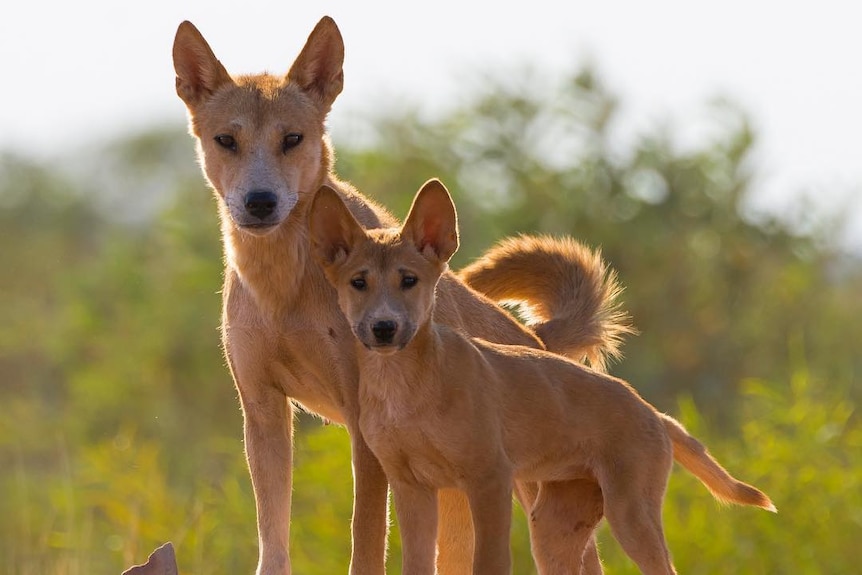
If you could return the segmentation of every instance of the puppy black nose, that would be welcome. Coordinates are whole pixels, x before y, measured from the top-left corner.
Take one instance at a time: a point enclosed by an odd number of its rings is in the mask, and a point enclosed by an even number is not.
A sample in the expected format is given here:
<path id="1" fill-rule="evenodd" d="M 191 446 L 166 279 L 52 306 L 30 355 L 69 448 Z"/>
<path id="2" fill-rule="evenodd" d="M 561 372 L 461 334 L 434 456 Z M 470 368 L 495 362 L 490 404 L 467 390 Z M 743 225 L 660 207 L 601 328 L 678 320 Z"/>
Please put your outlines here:
<path id="1" fill-rule="evenodd" d="M 272 214 L 277 204 L 278 200 L 277 196 L 272 192 L 268 190 L 255 189 L 247 193 L 244 200 L 244 204 L 247 212 L 251 215 L 262 220 L 266 218 Z"/>
<path id="2" fill-rule="evenodd" d="M 375 323 L 372 327 L 372 332 L 378 343 L 385 344 L 391 343 L 397 330 L 397 324 L 395 321 L 387 320 L 382 320 Z"/>

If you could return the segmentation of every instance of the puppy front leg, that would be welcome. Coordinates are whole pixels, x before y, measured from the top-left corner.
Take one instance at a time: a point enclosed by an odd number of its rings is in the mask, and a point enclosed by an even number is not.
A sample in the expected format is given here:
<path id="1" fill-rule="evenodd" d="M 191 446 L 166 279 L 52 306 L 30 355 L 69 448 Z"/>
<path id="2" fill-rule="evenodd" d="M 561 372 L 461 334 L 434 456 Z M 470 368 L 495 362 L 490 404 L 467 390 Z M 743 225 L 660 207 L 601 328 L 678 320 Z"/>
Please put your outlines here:
<path id="1" fill-rule="evenodd" d="M 437 510 L 437 493 L 435 489 L 400 481 L 392 481 L 391 485 L 402 540 L 402 575 L 435 575 L 436 532 L 438 523 Z"/>
<path id="2" fill-rule="evenodd" d="M 474 548 L 474 539 L 473 526 L 469 503 L 464 492 L 458 489 L 447 488 L 438 491 L 438 510 L 439 524 L 437 538 L 437 567 L 439 575 L 470 575 L 472 571 Z"/>
<path id="3" fill-rule="evenodd" d="M 386 543 L 388 520 L 387 478 L 378 460 L 373 454 L 361 434 L 358 425 L 354 425 L 349 431 L 351 440 L 354 483 L 354 494 L 352 528 L 352 552 L 350 570 L 351 575 L 384 575 L 385 569 Z"/>
<path id="4" fill-rule="evenodd" d="M 510 540 L 512 505 L 512 477 L 507 473 L 495 473 L 483 477 L 475 484 L 467 487 L 467 493 L 473 518 L 475 541 L 473 568 L 473 575 L 507 575 L 511 573 L 511 559 Z"/>
<path id="5" fill-rule="evenodd" d="M 256 502 L 259 549 L 259 560 L 256 575 L 290 575 L 291 569 L 288 548 L 289 542 L 292 481 L 292 407 L 284 394 L 272 387 L 264 385 L 250 388 L 238 385 L 244 420 L 244 435 L 246 454 Z"/>

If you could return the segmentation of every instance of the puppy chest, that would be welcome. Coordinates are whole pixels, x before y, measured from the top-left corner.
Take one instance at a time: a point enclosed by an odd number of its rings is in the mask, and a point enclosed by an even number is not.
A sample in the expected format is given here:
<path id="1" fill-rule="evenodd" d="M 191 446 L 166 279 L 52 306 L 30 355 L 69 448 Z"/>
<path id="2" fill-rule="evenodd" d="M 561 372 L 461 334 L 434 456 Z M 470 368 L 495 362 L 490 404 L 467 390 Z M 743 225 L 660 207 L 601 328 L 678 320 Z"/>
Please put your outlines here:
<path id="1" fill-rule="evenodd" d="M 459 485 L 464 475 L 460 461 L 449 453 L 446 445 L 441 445 L 433 435 L 429 435 L 420 425 L 405 423 L 387 425 L 378 421 L 370 427 L 366 421 L 362 428 L 363 434 L 369 446 L 380 461 L 387 475 L 393 480 L 439 488 L 455 486 Z"/>

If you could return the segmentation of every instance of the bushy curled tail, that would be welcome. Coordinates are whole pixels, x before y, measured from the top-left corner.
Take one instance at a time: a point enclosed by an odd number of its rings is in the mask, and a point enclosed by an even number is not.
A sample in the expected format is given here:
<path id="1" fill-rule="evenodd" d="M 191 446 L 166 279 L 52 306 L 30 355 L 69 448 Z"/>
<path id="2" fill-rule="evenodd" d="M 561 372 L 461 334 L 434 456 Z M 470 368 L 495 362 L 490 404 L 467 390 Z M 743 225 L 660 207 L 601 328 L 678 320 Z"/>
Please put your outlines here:
<path id="1" fill-rule="evenodd" d="M 585 358 L 594 369 L 605 370 L 608 360 L 621 357 L 620 347 L 625 335 L 635 333 L 627 313 L 621 310 L 618 298 L 622 291 L 615 273 L 603 261 L 599 250 L 592 250 L 571 238 L 520 235 L 502 241 L 458 273 L 469 286 L 499 303 L 517 304 L 527 323 L 544 342 L 548 350 L 582 362 Z"/>
<path id="2" fill-rule="evenodd" d="M 740 481 L 731 476 L 709 453 L 706 447 L 688 433 L 681 424 L 671 417 L 664 414 L 659 414 L 665 426 L 667 432 L 673 444 L 673 451 L 674 459 L 704 483 L 717 500 L 727 503 L 733 503 L 756 506 L 774 512 L 778 511 L 768 496 L 756 488 Z"/>

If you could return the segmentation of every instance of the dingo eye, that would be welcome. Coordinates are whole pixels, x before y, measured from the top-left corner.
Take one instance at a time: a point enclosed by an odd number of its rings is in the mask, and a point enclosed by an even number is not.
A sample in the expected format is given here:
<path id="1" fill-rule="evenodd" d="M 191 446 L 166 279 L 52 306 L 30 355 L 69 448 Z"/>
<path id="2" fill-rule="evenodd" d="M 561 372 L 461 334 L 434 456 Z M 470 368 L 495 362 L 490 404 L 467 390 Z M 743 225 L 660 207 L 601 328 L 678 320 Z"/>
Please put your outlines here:
<path id="1" fill-rule="evenodd" d="M 302 134 L 296 133 L 292 133 L 285 135 L 282 144 L 282 150 L 284 154 L 290 149 L 296 146 L 301 142 L 303 138 Z"/>
<path id="2" fill-rule="evenodd" d="M 367 286 L 366 280 L 362 277 L 358 277 L 350 280 L 350 285 L 355 289 L 359 291 L 364 291 Z"/>
<path id="3" fill-rule="evenodd" d="M 218 145 L 224 148 L 232 151 L 236 151 L 237 147 L 236 141 L 233 136 L 225 134 L 221 134 L 214 137 L 214 139 Z"/>
<path id="4" fill-rule="evenodd" d="M 405 290 L 409 289 L 415 286 L 418 282 L 418 277 L 411 275 L 404 275 L 401 280 L 401 288 Z"/>

